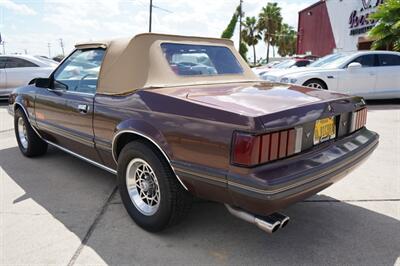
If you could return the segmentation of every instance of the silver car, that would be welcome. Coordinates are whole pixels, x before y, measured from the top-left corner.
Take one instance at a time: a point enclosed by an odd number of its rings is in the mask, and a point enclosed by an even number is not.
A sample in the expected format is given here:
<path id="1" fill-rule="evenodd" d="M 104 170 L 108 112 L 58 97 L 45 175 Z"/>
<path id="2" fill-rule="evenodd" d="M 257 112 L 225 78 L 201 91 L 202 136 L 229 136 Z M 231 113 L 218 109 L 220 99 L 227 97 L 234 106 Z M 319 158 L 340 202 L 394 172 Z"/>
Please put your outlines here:
<path id="1" fill-rule="evenodd" d="M 0 98 L 6 98 L 11 93 L 14 88 L 26 85 L 33 79 L 39 77 L 48 77 L 57 65 L 57 62 L 45 58 L 27 55 L 0 55 Z"/>

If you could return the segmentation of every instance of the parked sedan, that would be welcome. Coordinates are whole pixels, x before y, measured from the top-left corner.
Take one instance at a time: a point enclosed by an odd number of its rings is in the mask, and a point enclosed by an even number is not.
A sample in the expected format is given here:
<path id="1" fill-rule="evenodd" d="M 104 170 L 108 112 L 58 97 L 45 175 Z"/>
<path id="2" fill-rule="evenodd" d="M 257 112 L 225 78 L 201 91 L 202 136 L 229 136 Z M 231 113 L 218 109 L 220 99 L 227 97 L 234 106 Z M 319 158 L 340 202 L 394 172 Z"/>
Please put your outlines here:
<path id="1" fill-rule="evenodd" d="M 278 63 L 271 66 L 264 66 L 256 68 L 253 69 L 254 73 L 260 76 L 261 76 L 271 71 L 277 70 L 288 69 L 299 68 L 307 66 L 313 62 L 312 60 L 299 58 L 295 58 L 295 59 L 284 60 L 284 61 Z"/>
<path id="2" fill-rule="evenodd" d="M 397 74 L 400 73 L 400 53 L 385 51 L 365 51 L 354 53 L 342 53 L 334 54 L 325 59 L 319 67 L 310 67 L 298 71 L 278 72 L 267 73 L 262 77 L 266 80 L 297 84 L 320 89 L 337 91 L 338 92 L 361 96 L 367 99 L 385 99 L 400 98 L 400 76 Z"/>
<path id="3" fill-rule="evenodd" d="M 33 79 L 39 77 L 48 77 L 57 65 L 55 61 L 38 57 L 26 55 L 2 55 L 0 58 L 0 98 L 7 98 L 13 89 L 17 87 L 26 85 Z"/>
<path id="4" fill-rule="evenodd" d="M 269 233 L 285 226 L 290 218 L 278 211 L 319 192 L 342 178 L 364 160 L 378 146 L 378 135 L 365 127 L 367 110 L 363 98 L 287 84 L 275 84 L 260 80 L 241 57 L 231 40 L 151 34 L 141 34 L 133 38 L 78 44 L 75 49 L 48 78 L 38 78 L 33 84 L 14 90 L 9 99 L 9 111 L 14 117 L 15 134 L 20 151 L 27 157 L 44 155 L 49 144 L 116 175 L 123 204 L 134 221 L 146 230 L 158 231 L 177 223 L 190 207 L 192 195 L 223 203 L 232 214 L 254 224 Z M 186 58 L 192 54 L 201 54 L 215 71 L 210 74 L 176 67 L 176 58 Z"/>

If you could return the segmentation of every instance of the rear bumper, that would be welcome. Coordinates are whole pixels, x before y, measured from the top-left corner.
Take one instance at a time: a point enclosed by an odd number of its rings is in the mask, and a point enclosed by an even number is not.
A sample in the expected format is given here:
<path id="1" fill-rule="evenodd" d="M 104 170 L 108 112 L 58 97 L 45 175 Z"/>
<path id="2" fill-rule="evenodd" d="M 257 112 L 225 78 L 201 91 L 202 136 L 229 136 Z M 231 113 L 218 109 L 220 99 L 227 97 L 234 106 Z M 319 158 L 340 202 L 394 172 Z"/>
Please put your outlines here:
<path id="1" fill-rule="evenodd" d="M 252 168 L 232 168 L 230 172 L 203 167 L 183 163 L 173 162 L 174 171 L 183 179 L 190 191 L 194 192 L 205 198 L 230 204 L 255 214 L 264 215 L 270 214 L 311 196 L 328 187 L 341 179 L 358 166 L 363 160 L 369 156 L 378 145 L 379 135 L 363 128 L 353 134 L 335 141 L 327 142 L 308 151 L 289 158 Z"/>
<path id="2" fill-rule="evenodd" d="M 363 160 L 369 156 L 378 145 L 379 135 L 364 128 L 349 136 L 344 138 L 317 148 L 289 159 L 252 169 L 249 174 L 245 176 L 239 175 L 228 175 L 228 186 L 232 196 L 235 205 L 254 213 L 265 215 L 286 207 L 289 205 L 309 197 L 328 187 L 341 179 L 358 166 Z"/>

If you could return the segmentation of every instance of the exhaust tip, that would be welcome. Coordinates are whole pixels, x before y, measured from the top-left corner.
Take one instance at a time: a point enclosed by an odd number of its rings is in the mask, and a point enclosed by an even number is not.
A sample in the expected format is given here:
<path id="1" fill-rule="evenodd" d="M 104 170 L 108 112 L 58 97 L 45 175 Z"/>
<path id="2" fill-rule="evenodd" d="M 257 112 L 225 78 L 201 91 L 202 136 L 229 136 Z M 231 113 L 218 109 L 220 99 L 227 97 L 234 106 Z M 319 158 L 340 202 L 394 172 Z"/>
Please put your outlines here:
<path id="1" fill-rule="evenodd" d="M 289 223 L 290 219 L 289 217 L 283 214 L 279 213 L 275 213 L 270 216 L 272 216 L 280 221 L 280 228 L 284 228 Z"/>
<path id="2" fill-rule="evenodd" d="M 288 224 L 290 220 L 288 216 L 287 219 L 286 218 L 283 222 L 282 220 L 280 227 L 283 228 L 286 226 L 288 225 L 286 224 Z"/>
<path id="3" fill-rule="evenodd" d="M 240 209 L 231 206 L 227 204 L 225 204 L 226 207 L 231 214 L 247 222 L 251 223 L 255 225 L 260 229 L 270 234 L 274 233 L 280 228 L 285 227 L 288 223 L 290 219 L 288 216 L 279 213 L 275 213 L 267 216 L 257 216 Z"/>

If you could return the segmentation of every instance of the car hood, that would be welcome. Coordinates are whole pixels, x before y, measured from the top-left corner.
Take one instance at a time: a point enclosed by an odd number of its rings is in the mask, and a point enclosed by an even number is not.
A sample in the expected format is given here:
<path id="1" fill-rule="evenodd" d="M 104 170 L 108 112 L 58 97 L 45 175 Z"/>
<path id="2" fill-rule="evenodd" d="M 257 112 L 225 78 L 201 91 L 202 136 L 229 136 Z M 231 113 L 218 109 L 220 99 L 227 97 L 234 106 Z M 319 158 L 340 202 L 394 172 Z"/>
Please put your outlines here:
<path id="1" fill-rule="evenodd" d="M 254 82 L 252 83 L 240 83 L 221 85 L 212 85 L 200 86 L 182 87 L 178 88 L 174 87 L 153 90 L 153 92 L 179 98 L 199 104 L 243 115 L 254 117 L 268 114 L 315 103 L 350 97 L 349 96 L 337 93 L 332 93 L 327 91 L 317 90 L 311 88 L 285 84 L 262 82 Z"/>

